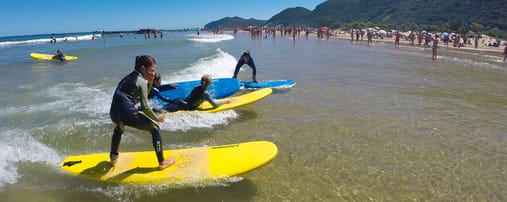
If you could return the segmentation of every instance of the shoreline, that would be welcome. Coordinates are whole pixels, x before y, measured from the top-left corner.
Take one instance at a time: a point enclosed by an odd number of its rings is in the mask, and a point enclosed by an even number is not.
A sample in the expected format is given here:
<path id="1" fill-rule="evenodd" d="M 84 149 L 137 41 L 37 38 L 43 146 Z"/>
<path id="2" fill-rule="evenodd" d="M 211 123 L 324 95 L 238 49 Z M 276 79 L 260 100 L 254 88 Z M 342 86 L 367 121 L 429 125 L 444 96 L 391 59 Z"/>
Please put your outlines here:
<path id="1" fill-rule="evenodd" d="M 476 53 L 480 54 L 500 57 L 504 57 L 503 53 L 506 43 L 498 47 L 493 47 L 487 46 L 481 43 L 478 44 L 478 48 L 475 48 L 473 44 L 471 45 L 467 44 L 466 46 L 462 47 L 454 47 L 451 45 L 447 46 L 440 40 L 438 48 L 443 51 L 448 52 L 455 52 Z M 386 37 L 382 39 L 380 38 L 372 39 L 373 43 L 381 43 L 394 46 L 396 40 L 392 37 Z M 351 37 L 350 34 L 338 33 L 333 35 L 328 38 L 343 40 L 351 41 Z M 400 46 L 411 47 L 409 40 L 400 39 Z M 362 40 L 358 40 L 357 42 L 361 42 L 365 43 L 369 42 L 368 41 L 365 35 Z M 317 38 L 317 33 L 311 32 L 309 36 Z M 420 47 L 422 48 L 424 44 L 419 45 L 416 41 L 413 47 Z M 224 32 L 225 33 L 230 34 L 234 36 L 233 32 L 229 30 Z M 249 31 L 239 30 L 237 31 L 247 33 Z M 288 35 L 282 37 L 293 38 Z M 305 36 L 298 36 L 295 38 L 301 38 Z M 280 35 L 277 31 L 277 37 Z M 262 35 L 266 35 L 263 32 Z M 326 40 L 325 38 L 320 40 Z M 266 34 L 269 36 L 270 34 Z"/>
<path id="2" fill-rule="evenodd" d="M 459 47 L 447 46 L 440 41 L 438 48 L 443 49 L 450 51 L 465 52 L 472 52 L 482 54 L 486 54 L 496 56 L 503 56 L 503 52 L 505 47 L 504 45 L 497 47 L 490 47 L 479 44 L 478 48 L 474 48 L 474 45 L 468 45 L 464 47 Z M 373 43 L 379 42 L 387 44 L 390 44 L 394 46 L 395 40 L 394 38 L 386 37 L 382 39 L 378 38 L 376 39 L 372 39 Z M 351 38 L 349 34 L 338 34 L 330 37 L 331 38 L 351 41 Z M 409 40 L 400 40 L 400 46 L 411 46 Z M 368 41 L 365 36 L 362 41 L 360 38 L 359 42 L 367 43 Z M 419 45 L 417 43 L 412 47 L 423 47 L 423 44 Z"/>

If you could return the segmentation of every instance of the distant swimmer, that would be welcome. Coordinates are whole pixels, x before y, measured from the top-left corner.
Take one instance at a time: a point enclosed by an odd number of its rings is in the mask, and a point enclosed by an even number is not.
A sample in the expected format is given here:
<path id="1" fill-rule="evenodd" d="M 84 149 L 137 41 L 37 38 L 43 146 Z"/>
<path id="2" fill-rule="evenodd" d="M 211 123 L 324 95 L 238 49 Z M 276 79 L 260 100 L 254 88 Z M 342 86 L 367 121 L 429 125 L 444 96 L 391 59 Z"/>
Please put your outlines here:
<path id="1" fill-rule="evenodd" d="M 249 50 L 248 50 L 244 52 L 238 61 L 237 65 L 236 65 L 234 73 L 233 78 L 237 78 L 237 76 L 242 65 L 246 64 L 252 68 L 252 78 L 254 82 L 257 82 L 256 77 L 256 67 L 254 63 L 253 59 L 250 55 L 250 54 Z"/>
<path id="2" fill-rule="evenodd" d="M 53 58 L 51 59 L 62 61 L 62 62 L 66 60 L 64 55 L 62 51 L 59 49 L 57 50 L 57 54 L 53 56 Z"/>

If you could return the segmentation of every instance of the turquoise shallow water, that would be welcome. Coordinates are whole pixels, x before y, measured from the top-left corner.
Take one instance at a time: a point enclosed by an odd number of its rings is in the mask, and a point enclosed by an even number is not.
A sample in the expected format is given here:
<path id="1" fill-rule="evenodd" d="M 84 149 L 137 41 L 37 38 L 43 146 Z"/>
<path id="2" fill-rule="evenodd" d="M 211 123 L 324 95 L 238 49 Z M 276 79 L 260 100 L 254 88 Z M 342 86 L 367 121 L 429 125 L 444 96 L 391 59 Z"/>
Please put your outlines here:
<path id="1" fill-rule="evenodd" d="M 115 35 L 108 35 L 103 39 L 52 44 L 42 43 L 26 43 L 1 47 L 0 72 L 3 78 L 0 82 L 0 162 L 0 201 L 75 201 L 146 201 L 150 200 L 193 201 L 368 201 L 507 201 L 507 138 L 507 65 L 501 62 L 502 58 L 474 53 L 459 53 L 441 49 L 439 59 L 431 61 L 431 50 L 408 47 L 395 48 L 388 44 L 376 43 L 372 46 L 337 39 L 321 40 L 300 38 L 295 42 L 286 38 L 251 39 L 246 34 L 197 36 L 189 32 L 167 32 L 163 38 L 146 40 L 142 37 L 128 34 L 122 39 Z M 134 56 L 148 53 L 157 59 L 157 67 L 166 82 L 197 79 L 206 72 L 215 77 L 231 77 L 237 59 L 243 51 L 249 49 L 258 67 L 258 80 L 294 79 L 298 85 L 288 90 L 280 90 L 260 102 L 238 109 L 216 114 L 193 113 L 183 116 L 171 116 L 161 125 L 164 147 L 168 149 L 262 140 L 273 141 L 279 148 L 279 156 L 268 165 L 238 178 L 215 182 L 177 186 L 141 186 L 108 184 L 72 177 L 58 170 L 58 164 L 67 155 L 108 151 L 113 127 L 108 114 L 113 90 L 118 81 L 133 69 Z M 151 138 L 146 132 L 127 129 L 120 148 L 127 151 L 151 150 Z M 33 60 L 27 55 L 31 52 L 54 52 L 59 47 L 67 54 L 80 56 L 78 60 L 64 64 Z M 250 78 L 251 69 L 245 67 L 240 78 Z"/>

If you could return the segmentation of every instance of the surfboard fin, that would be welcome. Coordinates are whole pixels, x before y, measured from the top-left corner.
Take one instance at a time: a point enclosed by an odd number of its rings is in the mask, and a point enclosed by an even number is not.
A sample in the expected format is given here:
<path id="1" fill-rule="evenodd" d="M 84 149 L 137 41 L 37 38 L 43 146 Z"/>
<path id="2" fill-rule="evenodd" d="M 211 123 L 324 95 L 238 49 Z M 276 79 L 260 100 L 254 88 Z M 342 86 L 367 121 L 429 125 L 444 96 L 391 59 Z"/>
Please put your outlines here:
<path id="1" fill-rule="evenodd" d="M 67 166 L 70 167 L 76 164 L 81 163 L 83 162 L 80 160 L 78 161 L 68 161 L 63 163 L 63 166 Z"/>

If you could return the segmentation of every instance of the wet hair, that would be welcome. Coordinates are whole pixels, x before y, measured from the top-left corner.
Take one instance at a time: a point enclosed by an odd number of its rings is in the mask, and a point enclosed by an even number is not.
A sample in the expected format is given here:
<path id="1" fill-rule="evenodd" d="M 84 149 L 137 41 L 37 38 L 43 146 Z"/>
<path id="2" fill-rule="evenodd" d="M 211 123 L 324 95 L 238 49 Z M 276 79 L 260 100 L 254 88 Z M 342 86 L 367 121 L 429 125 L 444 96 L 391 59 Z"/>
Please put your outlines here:
<path id="1" fill-rule="evenodd" d="M 139 55 L 141 56 L 136 56 L 135 65 L 135 70 L 140 71 L 140 70 L 142 66 L 147 67 L 149 67 L 155 64 L 156 64 L 156 60 L 152 57 L 148 55 Z"/>
<path id="2" fill-rule="evenodd" d="M 160 73 L 156 73 L 154 77 L 154 81 L 162 79 L 161 78 L 161 74 Z"/>
<path id="3" fill-rule="evenodd" d="M 246 56 L 250 57 L 250 52 L 251 51 L 247 50 L 243 53 L 243 56 Z"/>
<path id="4" fill-rule="evenodd" d="M 201 85 L 207 85 L 207 86 L 211 85 L 211 75 L 207 74 L 206 74 L 202 76 L 201 79 Z"/>

